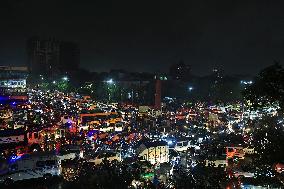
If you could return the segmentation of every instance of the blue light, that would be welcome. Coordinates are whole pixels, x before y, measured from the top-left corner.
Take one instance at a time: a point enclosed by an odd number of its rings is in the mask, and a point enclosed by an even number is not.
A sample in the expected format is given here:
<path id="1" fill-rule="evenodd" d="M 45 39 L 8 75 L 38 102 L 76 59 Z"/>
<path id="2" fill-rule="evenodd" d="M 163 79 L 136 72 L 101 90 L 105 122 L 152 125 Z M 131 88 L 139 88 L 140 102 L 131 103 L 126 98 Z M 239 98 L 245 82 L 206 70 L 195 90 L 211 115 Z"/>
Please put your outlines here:
<path id="1" fill-rule="evenodd" d="M 3 96 L 0 96 L 0 101 L 5 100 L 7 100 L 7 97 Z"/>
<path id="2" fill-rule="evenodd" d="M 98 132 L 94 130 L 90 130 L 92 131 L 88 131 L 88 135 L 87 133 L 88 137 L 91 137 L 96 133 Z"/>
<path id="3" fill-rule="evenodd" d="M 9 97 L 7 96 L 0 96 L 0 100 L 1 104 L 5 104 L 9 103 Z"/>
<path id="4" fill-rule="evenodd" d="M 9 163 L 13 163 L 20 159 L 22 156 L 11 156 L 9 160 Z"/>
<path id="5" fill-rule="evenodd" d="M 167 145 L 173 145 L 173 141 L 171 140 L 166 142 L 169 144 Z"/>

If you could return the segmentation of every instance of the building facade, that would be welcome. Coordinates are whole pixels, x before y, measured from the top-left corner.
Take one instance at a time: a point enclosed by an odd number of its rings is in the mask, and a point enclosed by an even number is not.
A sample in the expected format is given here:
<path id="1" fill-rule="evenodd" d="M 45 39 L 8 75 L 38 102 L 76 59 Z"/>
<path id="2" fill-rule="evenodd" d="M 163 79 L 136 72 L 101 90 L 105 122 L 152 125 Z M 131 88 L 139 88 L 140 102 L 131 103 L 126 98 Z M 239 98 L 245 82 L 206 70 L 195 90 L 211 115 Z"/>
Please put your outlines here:
<path id="1" fill-rule="evenodd" d="M 77 70 L 80 62 L 80 52 L 78 44 L 70 42 L 59 41 L 54 39 L 43 40 L 39 38 L 32 38 L 27 41 L 27 46 L 28 64 L 29 72 L 34 75 L 42 75 L 51 78 L 61 74 L 65 74 L 70 71 Z"/>
<path id="2" fill-rule="evenodd" d="M 0 93 L 3 95 L 11 95 L 15 94 L 26 93 L 26 80 L 28 75 L 28 71 L 27 67 L 16 67 L 0 66 Z"/>
<path id="3" fill-rule="evenodd" d="M 138 156 L 144 160 L 148 161 L 152 164 L 158 164 L 165 163 L 169 162 L 169 148 L 166 142 L 162 141 L 151 141 L 153 142 L 147 141 L 149 142 L 144 142 L 139 146 L 137 150 Z"/>

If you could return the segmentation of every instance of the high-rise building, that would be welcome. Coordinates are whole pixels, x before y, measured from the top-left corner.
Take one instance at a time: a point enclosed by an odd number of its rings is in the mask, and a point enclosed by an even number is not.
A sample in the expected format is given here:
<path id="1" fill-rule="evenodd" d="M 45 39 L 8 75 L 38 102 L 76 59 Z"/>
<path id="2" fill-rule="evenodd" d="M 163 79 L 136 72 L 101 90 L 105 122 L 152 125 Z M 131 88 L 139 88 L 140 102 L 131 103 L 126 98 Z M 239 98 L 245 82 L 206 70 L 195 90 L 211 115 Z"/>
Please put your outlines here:
<path id="1" fill-rule="evenodd" d="M 73 70 L 77 70 L 80 62 L 80 54 L 79 47 L 76 43 L 60 41 L 52 39 L 44 40 L 37 38 L 30 38 L 27 43 L 28 65 L 29 71 L 31 74 L 40 75 L 44 75 L 50 78 L 62 74 L 64 74 Z"/>
<path id="2" fill-rule="evenodd" d="M 48 76 L 51 76 L 57 72 L 58 64 L 59 66 L 59 41 L 53 40 L 42 40 L 38 38 L 30 38 L 27 43 L 28 63 L 29 72 L 33 74 L 40 74 Z"/>

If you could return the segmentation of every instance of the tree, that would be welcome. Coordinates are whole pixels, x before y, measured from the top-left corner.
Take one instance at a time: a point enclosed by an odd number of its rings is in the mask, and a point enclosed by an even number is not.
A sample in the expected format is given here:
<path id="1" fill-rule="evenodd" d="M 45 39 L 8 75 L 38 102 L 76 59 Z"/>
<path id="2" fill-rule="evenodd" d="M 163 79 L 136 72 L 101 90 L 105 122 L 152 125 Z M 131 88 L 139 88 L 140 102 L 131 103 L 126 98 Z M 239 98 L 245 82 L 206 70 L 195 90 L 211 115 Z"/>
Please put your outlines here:
<path id="1" fill-rule="evenodd" d="M 253 133 L 253 145 L 255 146 L 256 150 L 260 156 L 261 163 L 266 163 L 271 164 L 280 161 L 284 159 L 284 131 L 283 124 L 280 120 L 282 119 L 278 117 L 274 117 L 264 116 L 260 121 L 256 123 L 254 132 Z"/>
<path id="2" fill-rule="evenodd" d="M 283 112 L 284 108 L 284 70 L 281 65 L 280 66 L 277 62 L 273 65 L 268 67 L 261 71 L 257 77 L 255 79 L 254 83 L 250 86 L 247 87 L 243 92 L 243 94 L 246 100 L 249 100 L 252 105 L 253 108 L 263 108 L 263 107 L 277 104 Z"/>
<path id="3" fill-rule="evenodd" d="M 64 92 L 66 92 L 69 87 L 68 81 L 63 81 L 65 80 L 61 81 L 60 81 L 56 83 L 56 87 L 59 91 Z"/>

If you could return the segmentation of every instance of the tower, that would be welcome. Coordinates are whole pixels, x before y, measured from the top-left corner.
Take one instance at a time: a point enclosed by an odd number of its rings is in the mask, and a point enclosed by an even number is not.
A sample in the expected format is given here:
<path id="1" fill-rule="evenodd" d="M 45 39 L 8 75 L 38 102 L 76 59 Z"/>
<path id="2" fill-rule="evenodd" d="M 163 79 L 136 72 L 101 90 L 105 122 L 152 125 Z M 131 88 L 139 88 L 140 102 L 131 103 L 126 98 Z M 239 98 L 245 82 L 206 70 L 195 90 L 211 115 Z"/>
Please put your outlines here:
<path id="1" fill-rule="evenodd" d="M 155 109 L 160 110 L 161 108 L 161 80 L 158 78 L 157 78 L 155 86 Z"/>

